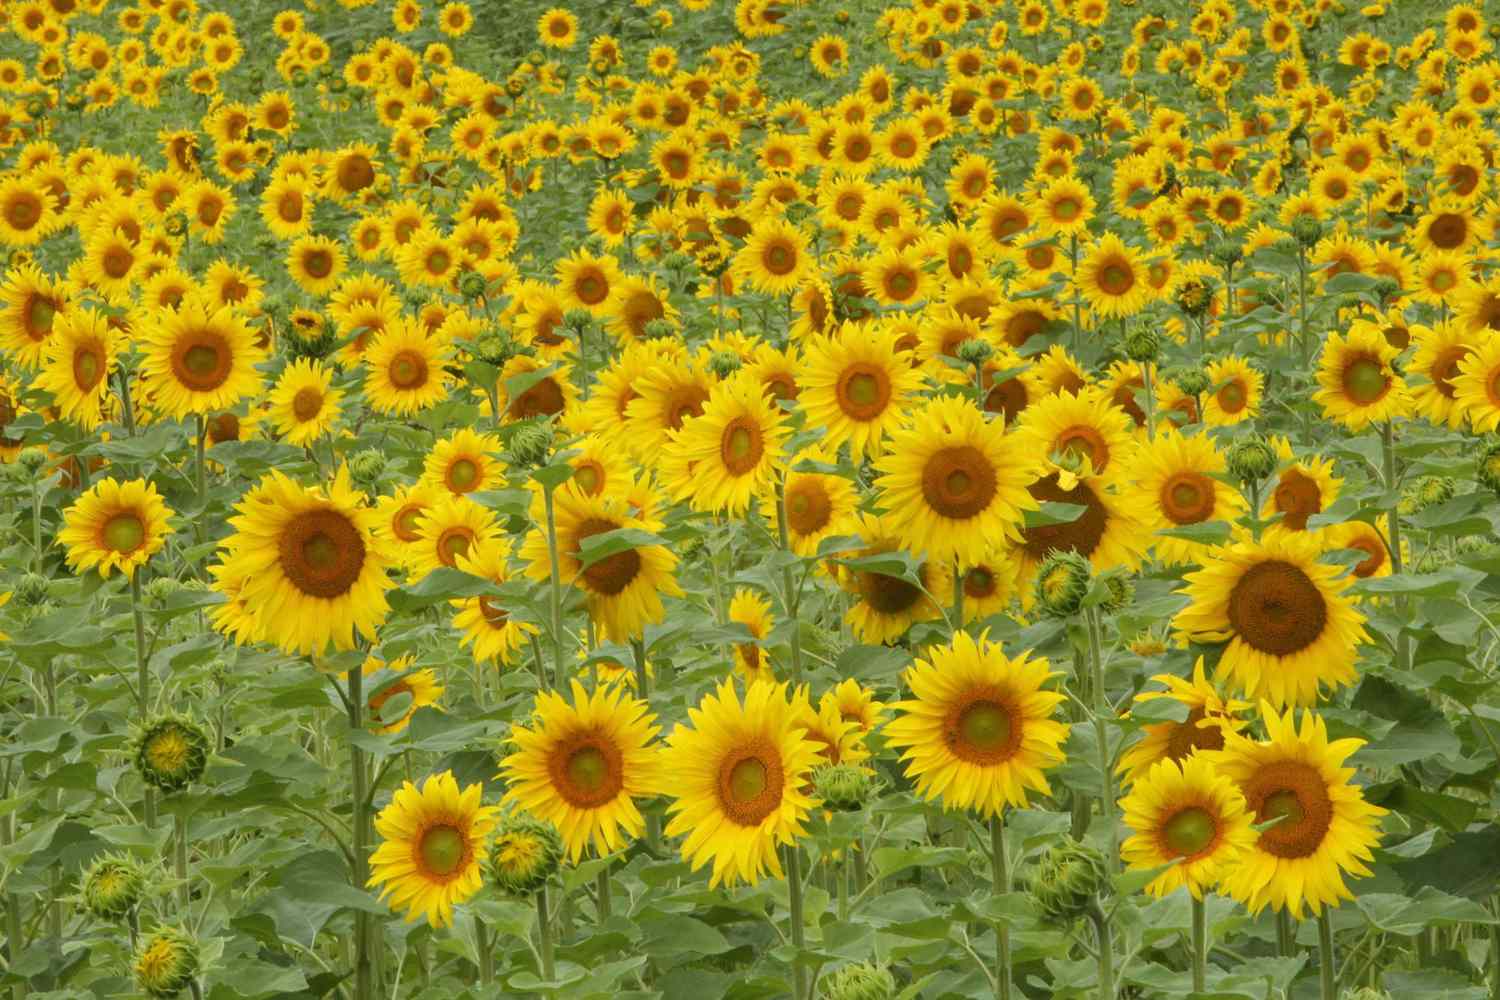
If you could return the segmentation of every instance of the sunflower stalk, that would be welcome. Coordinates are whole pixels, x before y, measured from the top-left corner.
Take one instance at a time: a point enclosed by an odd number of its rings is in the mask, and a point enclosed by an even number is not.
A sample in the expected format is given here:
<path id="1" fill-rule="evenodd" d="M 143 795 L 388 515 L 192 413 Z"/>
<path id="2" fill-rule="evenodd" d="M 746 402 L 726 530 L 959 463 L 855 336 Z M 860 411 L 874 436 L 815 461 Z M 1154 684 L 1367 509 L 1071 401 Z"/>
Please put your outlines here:
<path id="1" fill-rule="evenodd" d="M 554 648 L 554 683 L 560 687 L 564 674 L 563 655 L 561 579 L 553 488 L 545 483 L 543 489 L 549 559 L 549 621 Z M 543 679 L 545 688 L 545 672 L 538 670 Z"/>
<path id="2" fill-rule="evenodd" d="M 188 841 L 187 818 L 180 809 L 174 816 L 174 863 L 175 875 L 178 882 L 178 893 L 179 903 L 185 913 L 190 905 L 191 899 L 188 865 Z"/>
<path id="3" fill-rule="evenodd" d="M 136 426 L 132 399 L 129 389 L 129 377 L 125 368 L 122 364 L 117 370 L 119 389 L 124 425 L 128 436 L 133 437 L 136 432 Z"/>
<path id="4" fill-rule="evenodd" d="M 354 860 L 354 888 L 362 893 L 369 879 L 367 837 L 368 813 L 364 751 L 351 740 L 350 753 L 352 808 L 351 823 Z M 371 1000 L 373 964 L 369 946 L 371 933 L 369 914 L 362 909 L 355 912 L 355 972 L 353 1000 Z M 348 687 L 347 709 L 351 735 L 361 730 L 364 699 L 362 666 L 355 666 L 348 671 L 347 679 Z"/>
<path id="5" fill-rule="evenodd" d="M 645 646 L 643 638 L 631 638 L 631 644 L 637 696 L 644 701 L 649 699 L 649 679 Z"/>
<path id="6" fill-rule="evenodd" d="M 1093 711 L 1101 772 L 1101 812 L 1107 823 L 1107 854 L 1111 873 L 1119 870 L 1117 823 L 1114 795 L 1113 771 L 1109 742 L 1108 719 L 1111 713 L 1105 685 L 1101 632 L 1097 608 L 1090 607 L 1083 611 L 1089 646 L 1089 675 L 1093 698 Z"/>
<path id="7" fill-rule="evenodd" d="M 1337 982 L 1337 972 L 1334 962 L 1334 950 L 1331 923 L 1331 907 L 1323 906 L 1318 917 L 1320 1000 L 1338 1000 Z"/>
<path id="8" fill-rule="evenodd" d="M 148 718 L 150 703 L 150 677 L 145 636 L 142 590 L 140 575 L 141 570 L 138 566 L 131 574 L 130 585 L 135 637 L 135 652 L 137 667 L 137 696 L 140 721 L 143 726 Z M 149 828 L 154 828 L 156 824 L 155 789 L 148 784 L 144 788 L 143 812 L 145 825 Z"/>
<path id="9" fill-rule="evenodd" d="M 1150 361 L 1140 364 L 1143 385 L 1145 425 L 1148 441 L 1154 441 L 1155 427 L 1154 410 L 1155 406 L 1154 379 L 1154 366 Z"/>
<path id="10" fill-rule="evenodd" d="M 205 455 L 208 432 L 207 420 L 205 414 L 196 414 L 197 428 L 195 467 L 195 490 L 199 505 L 200 513 L 206 506 L 206 462 Z"/>
<path id="11" fill-rule="evenodd" d="M 800 581 L 794 587 L 794 577 L 790 559 L 794 555 L 789 539 L 785 493 L 786 473 L 782 474 L 776 485 L 776 495 L 779 543 L 782 550 L 788 557 L 782 568 L 782 576 L 785 608 L 791 628 L 790 641 L 794 684 L 801 684 L 803 671 L 799 612 L 800 598 Z"/>
<path id="12" fill-rule="evenodd" d="M 1090 902 L 1086 915 L 1095 927 L 1097 939 L 1098 995 L 1099 1000 L 1115 1000 L 1116 992 L 1114 970 L 1113 939 L 1108 915 L 1096 900 Z"/>
<path id="13" fill-rule="evenodd" d="M 991 852 L 993 891 L 997 897 L 1010 892 L 1011 882 L 1007 850 L 1005 845 L 1003 811 L 997 810 L 990 820 Z M 996 945 L 996 1000 L 1010 1000 L 1012 993 L 1012 964 L 1009 926 L 1001 920 L 995 923 Z"/>
<path id="14" fill-rule="evenodd" d="M 793 1000 L 807 1000 L 807 971 L 802 963 L 802 953 L 806 948 L 800 847 L 794 843 L 784 847 L 785 861 L 785 873 L 789 897 L 789 916 L 792 943 L 797 953 L 792 960 L 793 986 Z"/>
<path id="15" fill-rule="evenodd" d="M 1208 949 L 1208 942 L 1206 916 L 1206 901 L 1195 896 L 1192 900 L 1192 979 L 1194 992 L 1200 993 L 1206 990 L 1206 972 Z"/>
<path id="16" fill-rule="evenodd" d="M 541 978 L 550 983 L 555 977 L 555 962 L 554 945 L 550 920 L 547 887 L 544 885 L 537 890 L 535 895 L 537 915 L 537 927 Z"/>
<path id="17" fill-rule="evenodd" d="M 487 928 L 482 918 L 476 915 L 474 919 L 474 925 L 480 983 L 487 986 L 494 982 L 494 957 L 488 937 Z"/>
<path id="18" fill-rule="evenodd" d="M 1387 495 L 1395 498 L 1388 513 L 1392 574 L 1399 576 L 1404 571 L 1401 549 L 1400 517 L 1399 502 L 1401 478 L 1396 459 L 1395 450 L 1393 421 L 1387 419 L 1381 427 L 1384 483 Z M 1404 670 L 1410 667 L 1410 654 L 1407 637 L 1399 627 L 1396 637 L 1396 655 L 1398 667 Z M 1398 616 L 1404 621 L 1406 616 L 1406 600 L 1404 596 L 1397 596 Z"/>
<path id="19" fill-rule="evenodd" d="M 597 875 L 596 882 L 596 922 L 602 924 L 610 919 L 612 908 L 612 895 L 610 865 L 609 859 L 604 859 L 604 866 Z"/>

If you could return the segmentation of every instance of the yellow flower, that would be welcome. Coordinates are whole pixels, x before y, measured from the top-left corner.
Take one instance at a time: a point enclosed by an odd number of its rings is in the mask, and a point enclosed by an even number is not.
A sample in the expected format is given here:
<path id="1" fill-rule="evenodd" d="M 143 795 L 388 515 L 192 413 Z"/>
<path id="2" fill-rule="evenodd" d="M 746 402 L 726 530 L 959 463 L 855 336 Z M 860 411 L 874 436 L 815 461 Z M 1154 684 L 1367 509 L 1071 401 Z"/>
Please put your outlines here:
<path id="1" fill-rule="evenodd" d="M 782 442 L 787 433 L 782 412 L 775 407 L 754 374 L 742 371 L 714 387 L 700 414 L 686 419 L 679 430 L 674 431 L 659 467 L 662 487 L 702 511 L 737 515 L 746 511 L 752 497 L 766 488 L 780 463 Z"/>
<path id="2" fill-rule="evenodd" d="M 1375 422 L 1383 422 L 1406 413 L 1411 403 L 1405 381 L 1393 370 L 1391 362 L 1400 352 L 1386 341 L 1382 328 L 1366 320 L 1357 320 L 1350 326 L 1347 336 L 1336 331 L 1329 334 L 1319 364 L 1317 379 L 1321 387 L 1313 396 L 1328 417 L 1357 432 Z"/>
<path id="3" fill-rule="evenodd" d="M 64 525 L 57 537 L 59 542 L 67 548 L 67 562 L 78 573 L 97 568 L 102 577 L 108 577 L 115 570 L 130 576 L 162 547 L 173 530 L 168 523 L 172 513 L 157 492 L 155 485 L 144 480 L 132 480 L 122 483 L 111 477 L 98 482 L 64 511 Z"/>
<path id="4" fill-rule="evenodd" d="M 282 373 L 268 399 L 268 416 L 277 430 L 289 444 L 307 447 L 331 430 L 339 415 L 342 392 L 332 387 L 333 372 L 315 360 L 304 358 L 292 362 Z"/>
<path id="5" fill-rule="evenodd" d="M 371 855 L 368 887 L 383 886 L 380 898 L 394 908 L 405 908 L 407 923 L 423 915 L 434 928 L 451 924 L 453 905 L 470 899 L 482 886 L 482 864 L 489 855 L 488 835 L 494 828 L 497 808 L 481 806 L 482 785 L 477 783 L 460 790 L 451 771 L 428 777 L 420 789 L 408 780 L 375 819 L 375 829 L 383 841 Z"/>
<path id="6" fill-rule="evenodd" d="M 174 418 L 226 409 L 259 391 L 263 382 L 256 367 L 267 355 L 240 314 L 229 306 L 215 306 L 195 296 L 183 302 L 177 310 L 160 312 L 140 334 L 145 354 L 141 369 L 152 407 Z"/>
<path id="7" fill-rule="evenodd" d="M 1145 887 L 1149 894 L 1162 898 L 1184 885 L 1197 900 L 1219 883 L 1256 842 L 1253 820 L 1240 789 L 1207 758 L 1199 754 L 1179 760 L 1159 759 L 1119 802 L 1125 823 L 1134 833 L 1120 845 L 1121 858 L 1131 869 L 1148 870 L 1170 866 Z"/>

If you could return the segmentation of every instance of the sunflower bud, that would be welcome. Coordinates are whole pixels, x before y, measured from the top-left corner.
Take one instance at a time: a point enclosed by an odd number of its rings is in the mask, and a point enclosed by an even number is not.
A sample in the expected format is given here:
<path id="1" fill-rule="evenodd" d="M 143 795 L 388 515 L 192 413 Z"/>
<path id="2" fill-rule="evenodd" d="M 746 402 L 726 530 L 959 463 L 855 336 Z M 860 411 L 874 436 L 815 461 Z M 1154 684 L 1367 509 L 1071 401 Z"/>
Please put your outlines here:
<path id="1" fill-rule="evenodd" d="M 484 295 L 487 283 L 483 275 L 473 271 L 469 271 L 463 274 L 459 282 L 459 291 L 465 299 L 472 301 L 477 299 Z"/>
<path id="2" fill-rule="evenodd" d="M 1212 303 L 1214 292 L 1214 285 L 1212 281 L 1202 278 L 1185 280 L 1176 293 L 1175 302 L 1180 310 L 1191 317 L 1198 317 L 1204 314 Z"/>
<path id="3" fill-rule="evenodd" d="M 1108 883 L 1108 869 L 1104 858 L 1098 850 L 1076 841 L 1065 840 L 1050 847 L 1035 870 L 1031 884 L 1031 894 L 1048 918 L 1059 923 L 1069 923 L 1082 916 Z"/>
<path id="4" fill-rule="evenodd" d="M 19 463 L 26 473 L 34 476 L 42 469 L 48 459 L 44 449 L 37 447 L 27 447 L 19 454 Z"/>
<path id="5" fill-rule="evenodd" d="M 1324 228 L 1321 221 L 1308 215 L 1301 215 L 1293 223 L 1291 228 L 1293 237 L 1303 248 L 1311 248 L 1322 239 Z"/>
<path id="6" fill-rule="evenodd" d="M 660 318 L 648 321 L 645 325 L 643 332 L 646 339 L 664 339 L 674 336 L 676 331 L 672 323 L 668 320 Z"/>
<path id="7" fill-rule="evenodd" d="M 716 377 L 722 379 L 727 378 L 741 367 L 742 361 L 739 355 L 732 351 L 725 350 L 714 353 L 709 362 L 710 369 Z"/>
<path id="8" fill-rule="evenodd" d="M 1035 588 L 1037 602 L 1048 615 L 1061 618 L 1072 616 L 1078 612 L 1090 586 L 1091 570 L 1089 561 L 1080 554 L 1069 551 L 1055 551 L 1046 558 L 1037 573 Z"/>
<path id="9" fill-rule="evenodd" d="M 557 831 L 552 826 L 521 815 L 512 815 L 499 824 L 488 863 L 488 872 L 492 881 L 502 890 L 517 895 L 528 895 L 543 887 L 550 876 L 558 869 L 562 855 L 562 843 Z"/>
<path id="10" fill-rule="evenodd" d="M 979 338 L 971 338 L 960 343 L 956 351 L 958 359 L 966 364 L 976 367 L 982 366 L 994 353 L 994 346 L 987 341 Z"/>
<path id="11" fill-rule="evenodd" d="M 1212 387 L 1212 383 L 1206 372 L 1201 368 L 1184 366 L 1176 368 L 1166 373 L 1166 377 L 1185 393 L 1196 396 L 1205 393 Z"/>
<path id="12" fill-rule="evenodd" d="M 516 352 L 516 345 L 504 331 L 490 330 L 484 332 L 474 341 L 471 349 L 477 358 L 495 366 L 503 366 Z"/>
<path id="13" fill-rule="evenodd" d="M 1226 458 L 1228 470 L 1237 479 L 1243 483 L 1257 483 L 1273 473 L 1277 463 L 1276 454 L 1267 442 L 1257 436 L 1236 441 L 1231 447 Z"/>
<path id="14" fill-rule="evenodd" d="M 552 424 L 548 421 L 532 421 L 521 425 L 516 430 L 510 440 L 510 451 L 516 462 L 522 465 L 539 465 L 545 461 L 550 451 L 553 440 Z"/>
<path id="15" fill-rule="evenodd" d="M 1500 439 L 1494 439 L 1483 451 L 1477 464 L 1476 477 L 1479 484 L 1500 495 Z"/>
<path id="16" fill-rule="evenodd" d="M 124 916 L 139 903 L 145 888 L 145 874 L 134 860 L 122 855 L 105 855 L 96 860 L 83 876 L 81 890 L 85 906 L 92 915 L 101 919 L 117 919 Z"/>
<path id="17" fill-rule="evenodd" d="M 185 716 L 167 715 L 150 721 L 138 732 L 131 749 L 134 762 L 144 781 L 165 793 L 182 790 L 201 777 L 207 763 L 208 739 L 201 727 Z"/>
<path id="18" fill-rule="evenodd" d="M 683 270 L 690 266 L 693 262 L 693 258 L 683 251 L 678 250 L 670 253 L 662 260 L 662 265 L 667 269 L 673 271 L 678 271 Z"/>
<path id="19" fill-rule="evenodd" d="M 363 487 L 369 487 L 377 481 L 385 469 L 386 463 L 384 454 L 379 450 L 371 448 L 362 450 L 354 455 L 349 462 L 349 471 L 356 482 Z"/>
<path id="20" fill-rule="evenodd" d="M 162 927 L 152 934 L 145 942 L 135 960 L 134 969 L 136 980 L 142 991 L 152 998 L 169 998 L 177 995 L 187 988 L 199 970 L 200 959 L 196 942 L 183 931 L 172 927 Z"/>
<path id="21" fill-rule="evenodd" d="M 1423 478 L 1407 485 L 1398 506 L 1399 513 L 1407 516 L 1448 501 L 1455 495 L 1456 487 L 1455 481 L 1450 477 L 1431 476 Z"/>
<path id="22" fill-rule="evenodd" d="M 1103 578 L 1107 591 L 1107 595 L 1100 606 L 1101 611 L 1111 614 L 1117 613 L 1130 605 L 1134 597 L 1134 586 L 1132 581 L 1121 573 L 1116 573 Z"/>
<path id="23" fill-rule="evenodd" d="M 1215 262 L 1224 267 L 1230 267 L 1239 262 L 1243 257 L 1243 250 L 1239 244 L 1230 240 L 1222 240 L 1211 250 L 1211 256 Z"/>
<path id="24" fill-rule="evenodd" d="M 866 770 L 853 764 L 841 763 L 816 767 L 812 776 L 815 793 L 827 808 L 844 811 L 853 811 L 862 807 L 877 790 L 878 779 Z"/>
<path id="25" fill-rule="evenodd" d="M 890 1000 L 896 995 L 897 985 L 894 977 L 886 966 L 873 963 L 859 963 L 842 966 L 823 979 L 821 989 L 826 1000 Z"/>
<path id="26" fill-rule="evenodd" d="M 1130 360 L 1143 364 L 1156 360 L 1160 351 L 1160 337 L 1155 328 L 1142 324 L 1131 327 L 1124 340 L 1124 352 Z"/>
<path id="27" fill-rule="evenodd" d="M 1382 989 L 1374 987 L 1358 987 L 1344 990 L 1340 995 L 1340 1000 L 1392 1000 L 1392 994 Z"/>
<path id="28" fill-rule="evenodd" d="M 593 316 L 587 309 L 575 308 L 567 311 L 564 316 L 564 324 L 569 330 L 577 331 L 589 329 L 593 323 Z"/>
<path id="29" fill-rule="evenodd" d="M 292 71 L 290 77 L 290 81 L 293 86 L 299 88 L 307 85 L 310 81 L 310 76 L 303 70 L 297 69 Z"/>
<path id="30" fill-rule="evenodd" d="M 170 577 L 159 577 L 151 581 L 145 588 L 145 596 L 148 606 L 157 609 L 164 608 L 175 595 L 187 589 L 182 582 Z"/>
<path id="31" fill-rule="evenodd" d="M 31 607 L 36 606 L 46 601 L 49 595 L 49 579 L 43 576 L 33 573 L 27 573 L 17 583 L 14 590 L 15 597 L 18 607 Z"/>
<path id="32" fill-rule="evenodd" d="M 330 92 L 336 94 L 341 94 L 347 91 L 348 85 L 346 81 L 340 77 L 336 77 L 328 81 L 328 87 Z"/>

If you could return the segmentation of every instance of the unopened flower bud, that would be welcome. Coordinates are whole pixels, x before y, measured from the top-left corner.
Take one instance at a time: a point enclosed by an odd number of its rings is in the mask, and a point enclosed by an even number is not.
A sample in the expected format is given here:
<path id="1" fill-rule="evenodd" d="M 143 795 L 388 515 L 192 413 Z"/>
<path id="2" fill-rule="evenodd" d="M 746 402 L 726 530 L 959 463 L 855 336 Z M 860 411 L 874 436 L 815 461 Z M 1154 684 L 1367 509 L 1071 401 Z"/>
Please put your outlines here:
<path id="1" fill-rule="evenodd" d="M 821 766 L 815 769 L 812 776 L 815 793 L 829 809 L 852 811 L 861 808 L 877 790 L 878 779 L 866 770 L 856 765 L 844 763 Z"/>
<path id="2" fill-rule="evenodd" d="M 982 366 L 994 353 L 994 346 L 982 338 L 970 338 L 959 344 L 956 353 L 959 360 L 975 367 Z"/>
<path id="3" fill-rule="evenodd" d="M 162 927 L 146 939 L 135 960 L 134 967 L 136 981 L 144 993 L 159 1000 L 176 996 L 188 987 L 199 971 L 200 959 L 196 942 L 183 931 L 173 927 Z"/>
<path id="4" fill-rule="evenodd" d="M 362 485 L 367 486 L 374 484 L 385 470 L 386 460 L 384 453 L 375 448 L 361 450 L 352 457 L 349 464 L 349 470 L 356 482 Z"/>
<path id="5" fill-rule="evenodd" d="M 724 350 L 713 354 L 709 362 L 709 368 L 720 379 L 727 378 L 740 368 L 742 364 L 742 360 L 739 355 L 732 351 Z"/>
<path id="6" fill-rule="evenodd" d="M 101 919 L 117 919 L 124 916 L 139 903 L 145 888 L 144 872 L 134 860 L 122 855 L 106 855 L 99 858 L 84 875 L 81 882 L 81 893 L 85 906 L 92 915 Z"/>
<path id="7" fill-rule="evenodd" d="M 1124 340 L 1124 352 L 1130 360 L 1144 364 L 1156 360 L 1160 351 L 1160 336 L 1154 328 L 1139 323 L 1130 329 Z"/>
<path id="8" fill-rule="evenodd" d="M 1228 470 L 1236 479 L 1246 484 L 1257 483 L 1269 476 L 1275 469 L 1277 462 L 1276 454 L 1269 444 L 1259 437 L 1251 437 L 1236 441 L 1229 450 L 1226 459 Z"/>
<path id="9" fill-rule="evenodd" d="M 146 783 L 165 793 L 180 791 L 201 777 L 206 767 L 209 743 L 207 735 L 197 723 L 184 716 L 172 714 L 160 717 L 149 722 L 138 732 L 131 747 L 133 762 Z"/>
<path id="10" fill-rule="evenodd" d="M 1324 228 L 1321 221 L 1308 215 L 1300 215 L 1293 223 L 1291 229 L 1294 238 L 1303 248 L 1311 248 L 1322 239 Z"/>
<path id="11" fill-rule="evenodd" d="M 562 843 L 556 830 L 549 824 L 542 823 L 523 815 L 512 815 L 501 822 L 495 836 L 487 866 L 490 879 L 503 891 L 518 895 L 529 895 L 543 887 L 550 876 L 558 869 L 562 855 Z"/>
<path id="12" fill-rule="evenodd" d="M 49 595 L 49 581 L 47 577 L 34 573 L 27 573 L 19 580 L 14 589 L 15 598 L 18 607 L 34 607 L 46 601 Z"/>
<path id="13" fill-rule="evenodd" d="M 1035 590 L 1037 602 L 1048 615 L 1061 618 L 1072 616 L 1079 611 L 1090 586 L 1091 568 L 1089 561 L 1079 553 L 1068 551 L 1053 551 L 1043 562 L 1036 576 Z"/>
<path id="14" fill-rule="evenodd" d="M 544 462 L 550 452 L 553 440 L 553 433 L 550 421 L 540 420 L 525 423 L 517 428 L 510 439 L 510 452 L 518 465 L 538 465 Z"/>
<path id="15" fill-rule="evenodd" d="M 1034 873 L 1031 885 L 1031 894 L 1048 918 L 1059 923 L 1070 923 L 1084 914 L 1108 883 L 1108 867 L 1101 853 L 1090 846 L 1071 840 L 1065 840 L 1050 847 L 1042 857 Z"/>
<path id="16" fill-rule="evenodd" d="M 822 980 L 821 989 L 826 1000 L 890 1000 L 897 994 L 897 986 L 894 976 L 885 966 L 873 963 L 858 963 L 839 967 Z"/>

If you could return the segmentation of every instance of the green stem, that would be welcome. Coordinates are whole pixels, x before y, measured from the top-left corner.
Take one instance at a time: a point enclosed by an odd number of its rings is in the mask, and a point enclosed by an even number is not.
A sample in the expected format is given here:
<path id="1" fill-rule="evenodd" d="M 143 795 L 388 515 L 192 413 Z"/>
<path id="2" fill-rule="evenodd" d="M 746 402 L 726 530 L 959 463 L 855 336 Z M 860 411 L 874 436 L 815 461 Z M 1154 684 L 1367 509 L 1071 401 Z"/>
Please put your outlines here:
<path id="1" fill-rule="evenodd" d="M 957 558 L 955 557 L 953 569 L 953 585 L 954 593 L 952 607 L 952 615 L 951 628 L 954 636 L 963 629 L 964 617 L 964 585 L 965 575 L 961 569 Z"/>
<path id="2" fill-rule="evenodd" d="M 1097 901 L 1093 900 L 1087 913 L 1096 930 L 1098 954 L 1098 1000 L 1115 1000 L 1116 994 L 1114 967 L 1113 942 L 1109 919 Z"/>
<path id="3" fill-rule="evenodd" d="M 561 580 L 553 491 L 550 486 L 544 486 L 544 500 L 550 568 L 550 587 L 549 604 L 550 624 L 554 645 L 554 684 L 560 687 L 563 679 L 563 648 L 561 598 Z"/>
<path id="4" fill-rule="evenodd" d="M 206 416 L 202 414 L 197 414 L 197 432 L 195 478 L 195 487 L 200 509 L 200 513 L 206 506 L 206 464 L 205 455 L 208 432 Z"/>
<path id="5" fill-rule="evenodd" d="M 180 811 L 174 815 L 174 848 L 175 874 L 179 884 L 179 903 L 185 913 L 191 901 L 188 866 L 188 842 L 187 821 L 185 815 Z"/>
<path id="6" fill-rule="evenodd" d="M 1009 893 L 1011 886 L 1009 863 L 1004 836 L 1003 812 L 997 810 L 990 822 L 993 893 L 997 896 Z M 1009 926 L 1002 921 L 995 924 L 996 942 L 996 956 L 995 995 L 998 1000 L 1010 1000 L 1012 993 L 1012 966 L 1010 932 Z"/>
<path id="7" fill-rule="evenodd" d="M 488 937 L 487 928 L 482 918 L 476 915 L 474 919 L 480 983 L 487 986 L 494 982 L 494 957 Z"/>
<path id="8" fill-rule="evenodd" d="M 1334 962 L 1334 950 L 1330 916 L 1332 908 L 1325 906 L 1318 915 L 1319 965 L 1321 1000 L 1337 1000 L 1336 973 Z"/>
<path id="9" fill-rule="evenodd" d="M 150 708 L 150 673 L 147 662 L 141 578 L 139 567 L 131 573 L 130 584 L 135 637 L 135 652 L 137 667 L 137 696 L 140 721 L 144 725 L 147 720 Z M 156 821 L 155 789 L 148 784 L 144 790 L 144 823 L 149 828 L 155 828 Z"/>
<path id="10" fill-rule="evenodd" d="M 122 405 L 122 413 L 127 435 L 133 437 L 136 431 L 133 404 L 129 389 L 129 377 L 125 369 L 122 365 L 117 370 L 120 397 Z"/>
<path id="11" fill-rule="evenodd" d="M 364 751 L 351 740 L 350 754 L 352 806 L 351 825 L 354 859 L 354 887 L 362 893 L 368 880 L 367 835 L 367 801 Z M 372 959 L 369 948 L 371 932 L 369 914 L 361 909 L 355 911 L 355 963 L 354 1000 L 372 1000 Z M 361 731 L 364 703 L 362 666 L 356 666 L 348 671 L 348 717 L 351 735 Z"/>
<path id="12" fill-rule="evenodd" d="M 798 953 L 793 959 L 792 965 L 793 979 L 793 1000 L 805 1000 L 807 993 L 807 971 L 802 962 L 802 953 L 805 949 L 805 931 L 802 889 L 801 853 L 799 845 L 791 844 L 784 847 L 785 861 L 785 874 L 789 895 L 789 905 L 792 942 Z"/>
<path id="13" fill-rule="evenodd" d="M 1388 523 L 1392 573 L 1399 576 L 1403 571 L 1403 561 L 1401 547 L 1400 514 L 1399 506 L 1400 478 L 1397 467 L 1395 451 L 1393 421 L 1387 420 L 1382 426 L 1382 452 L 1386 493 L 1394 498 L 1387 516 Z M 1399 625 L 1396 637 L 1396 657 L 1398 667 L 1404 670 L 1410 668 L 1410 651 L 1407 637 Z M 1404 597 L 1397 596 L 1398 617 L 1405 620 L 1406 602 Z"/>
<path id="14" fill-rule="evenodd" d="M 1112 712 L 1106 691 L 1100 631 L 1097 609 L 1089 608 L 1084 611 L 1084 619 L 1088 635 L 1090 667 L 1090 680 L 1093 691 L 1094 720 L 1101 773 L 1101 813 L 1107 822 L 1108 842 L 1107 854 L 1111 873 L 1119 870 L 1118 844 L 1112 761 L 1109 745 L 1109 731 L 1108 720 Z"/>
<path id="15" fill-rule="evenodd" d="M 42 543 L 41 496 L 38 477 L 34 476 L 31 483 L 32 503 L 32 536 L 34 557 L 32 571 L 39 574 L 42 568 L 43 552 Z"/>
<path id="16" fill-rule="evenodd" d="M 609 920 L 612 914 L 612 891 L 610 873 L 610 863 L 606 860 L 605 865 L 597 875 L 596 886 L 597 898 L 596 917 L 598 924 Z"/>
<path id="17" fill-rule="evenodd" d="M 1206 972 L 1208 949 L 1208 943 L 1206 917 L 1206 901 L 1195 897 L 1192 901 L 1192 971 L 1193 991 L 1202 993 L 1206 988 Z"/>
<path id="18" fill-rule="evenodd" d="M 853 862 L 850 856 L 853 852 L 853 846 L 845 850 L 837 875 L 837 910 L 839 922 L 846 923 L 849 918 L 850 907 L 849 896 Z"/>
<path id="19" fill-rule="evenodd" d="M 1144 399 L 1145 403 L 1146 428 L 1148 440 L 1154 440 L 1155 428 L 1154 410 L 1155 402 L 1153 365 L 1148 361 L 1140 364 L 1142 375 Z"/>
<path id="20" fill-rule="evenodd" d="M 648 699 L 650 691 L 649 686 L 650 679 L 647 668 L 646 650 L 643 638 L 632 638 L 631 643 L 636 683 L 636 696 L 644 701 Z"/>
<path id="21" fill-rule="evenodd" d="M 1296 945 L 1295 940 L 1296 936 L 1294 926 L 1290 916 L 1285 910 L 1277 912 L 1276 918 L 1277 924 L 1278 952 L 1283 957 L 1292 957 Z"/>
<path id="22" fill-rule="evenodd" d="M 555 978 L 555 969 L 554 946 L 549 914 L 547 889 L 545 885 L 536 891 L 536 902 L 541 979 L 550 982 Z"/>
<path id="23" fill-rule="evenodd" d="M 790 642 L 794 684 L 801 684 L 803 671 L 799 613 L 800 597 L 800 588 L 795 586 L 791 563 L 787 562 L 782 569 L 784 600 L 786 611 L 791 628 Z M 793 552 L 789 540 L 785 494 L 785 474 L 777 481 L 776 494 L 779 541 L 783 551 L 789 555 Z"/>

